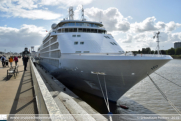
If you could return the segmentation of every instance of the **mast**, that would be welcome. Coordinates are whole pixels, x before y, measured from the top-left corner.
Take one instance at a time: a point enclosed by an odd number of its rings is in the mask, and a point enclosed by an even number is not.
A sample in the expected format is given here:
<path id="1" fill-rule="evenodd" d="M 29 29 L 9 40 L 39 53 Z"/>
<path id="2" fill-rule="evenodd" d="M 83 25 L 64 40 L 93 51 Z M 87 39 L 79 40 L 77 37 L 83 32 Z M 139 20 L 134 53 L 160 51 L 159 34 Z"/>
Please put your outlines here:
<path id="1" fill-rule="evenodd" d="M 74 20 L 74 13 L 72 5 L 70 8 L 69 6 L 69 20 Z"/>
<path id="2" fill-rule="evenodd" d="M 156 36 L 157 39 L 157 42 L 156 40 L 157 44 L 157 52 L 159 56 L 159 36 L 160 32 L 158 31 L 159 32 L 155 34 L 155 36 L 153 36 L 153 40 Z"/>
<path id="3" fill-rule="evenodd" d="M 82 11 L 82 16 L 81 17 L 83 21 L 87 19 L 84 18 L 84 13 L 83 4 L 82 7 L 82 9 L 81 13 Z"/>

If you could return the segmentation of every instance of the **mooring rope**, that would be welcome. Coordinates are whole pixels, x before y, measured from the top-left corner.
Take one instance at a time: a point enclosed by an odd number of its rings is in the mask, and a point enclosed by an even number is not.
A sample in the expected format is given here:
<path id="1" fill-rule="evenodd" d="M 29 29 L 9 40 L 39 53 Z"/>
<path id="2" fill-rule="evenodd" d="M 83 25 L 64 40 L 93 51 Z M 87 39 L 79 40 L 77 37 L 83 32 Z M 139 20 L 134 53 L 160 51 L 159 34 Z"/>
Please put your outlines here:
<path id="1" fill-rule="evenodd" d="M 99 83 L 103 97 L 106 104 L 106 106 L 109 112 L 110 112 L 109 105 L 107 101 L 106 102 L 106 98 L 102 89 L 102 88 L 98 74 L 97 75 L 99 82 Z"/>
<path id="2" fill-rule="evenodd" d="M 105 74 L 104 77 L 105 88 L 107 100 L 108 109 L 109 108 L 109 104 L 107 91 L 106 83 L 105 78 Z M 110 108 L 109 111 L 110 113 Z"/>
<path id="3" fill-rule="evenodd" d="M 172 107 L 181 117 L 181 113 L 179 109 L 170 101 L 164 93 L 157 85 L 148 74 L 147 74 L 150 79 L 157 89 L 165 99 Z"/>
<path id="4" fill-rule="evenodd" d="M 154 73 L 160 76 L 170 82 L 176 85 L 177 86 L 181 87 L 181 86 L 172 81 L 171 81 L 168 79 L 155 72 Z"/>

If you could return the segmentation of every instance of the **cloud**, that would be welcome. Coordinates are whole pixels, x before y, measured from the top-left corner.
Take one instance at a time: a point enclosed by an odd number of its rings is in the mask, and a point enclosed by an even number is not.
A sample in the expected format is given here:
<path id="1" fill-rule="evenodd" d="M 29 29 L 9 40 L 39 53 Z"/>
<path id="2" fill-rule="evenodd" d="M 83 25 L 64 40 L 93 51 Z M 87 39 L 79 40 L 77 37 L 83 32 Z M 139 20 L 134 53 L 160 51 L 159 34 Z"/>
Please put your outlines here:
<path id="1" fill-rule="evenodd" d="M 65 7 L 66 6 L 67 7 L 72 6 L 76 6 L 82 4 L 80 5 L 85 5 L 90 3 L 94 0 L 41 0 L 40 4 L 43 5 L 59 6 Z"/>
<path id="2" fill-rule="evenodd" d="M 169 40 L 173 41 L 178 42 L 176 41 L 181 41 L 181 32 L 177 32 L 179 33 L 175 33 L 171 34 L 170 38 L 172 38 Z"/>
<path id="3" fill-rule="evenodd" d="M 181 27 L 181 24 L 177 23 L 176 23 L 173 21 L 172 21 L 166 24 L 166 31 L 172 31 L 179 27 Z"/>
<path id="4" fill-rule="evenodd" d="M 148 17 L 150 18 L 146 18 L 143 22 L 138 23 L 136 22 L 133 24 L 131 24 L 131 28 L 132 28 L 134 32 L 139 32 L 150 31 L 154 31 L 160 29 L 155 26 L 155 22 L 156 18 L 154 17 Z"/>
<path id="5" fill-rule="evenodd" d="M 98 21 L 103 23 L 105 28 L 109 31 L 121 31 L 125 32 L 129 30 L 130 28 L 130 23 L 127 21 L 126 20 L 123 16 L 119 11 L 117 8 L 109 8 L 105 10 L 99 9 L 100 8 L 91 7 L 93 8 L 89 8 L 85 9 L 85 14 L 87 17 L 89 21 L 89 19 L 93 21 Z"/>
<path id="6" fill-rule="evenodd" d="M 8 51 L 13 51 L 20 52 L 24 50 L 25 44 L 29 47 L 32 46 L 36 46 L 41 44 L 43 38 L 46 34 L 45 29 L 41 27 L 38 27 L 34 25 L 29 25 L 23 24 L 20 29 L 8 27 L 0 27 L 0 48 L 3 48 L 7 50 Z M 18 48 L 20 49 L 17 49 Z"/>
<path id="7" fill-rule="evenodd" d="M 52 20 L 57 19 L 61 17 L 63 15 L 55 13 L 54 13 L 48 10 L 44 10 L 38 7 L 38 1 L 36 0 L 9 0 L 5 1 L 1 1 L 0 4 L 0 11 L 7 13 L 5 14 L 7 15 L 3 15 L 1 16 L 12 17 L 18 17 L 31 19 L 35 19 Z"/>
<path id="8" fill-rule="evenodd" d="M 121 41 L 123 43 L 131 43 L 133 38 L 131 34 L 127 34 L 126 37 L 127 35 L 126 39 L 119 39 L 119 41 Z"/>
<path id="9" fill-rule="evenodd" d="M 147 32 L 152 31 L 152 32 L 157 31 L 165 30 L 166 32 L 175 30 L 176 28 L 181 27 L 181 24 L 177 23 L 176 23 L 172 21 L 168 23 L 166 23 L 159 21 L 156 23 L 156 21 L 155 23 L 156 19 L 153 15 L 153 17 L 149 17 L 144 20 L 143 21 L 143 22 L 138 23 L 136 22 L 131 24 L 131 32 L 139 33 L 143 32 Z"/>

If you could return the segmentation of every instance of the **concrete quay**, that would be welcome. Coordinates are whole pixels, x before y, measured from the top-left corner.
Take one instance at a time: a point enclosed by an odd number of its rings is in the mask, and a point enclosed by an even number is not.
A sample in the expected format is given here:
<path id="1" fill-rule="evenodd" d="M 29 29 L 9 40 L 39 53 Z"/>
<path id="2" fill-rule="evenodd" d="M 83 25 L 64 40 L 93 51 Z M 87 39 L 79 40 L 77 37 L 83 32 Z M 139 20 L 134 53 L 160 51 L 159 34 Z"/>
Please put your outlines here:
<path id="1" fill-rule="evenodd" d="M 89 105 L 78 97 L 60 82 L 47 73 L 38 65 L 35 66 L 30 58 L 27 67 L 27 71 L 24 71 L 23 63 L 21 58 L 18 63 L 19 67 L 18 69 L 19 73 L 17 74 L 16 79 L 13 75 L 7 80 L 7 70 L 11 67 L 2 67 L 2 64 L 0 64 L 0 114 L 4 114 L 8 115 L 7 120 L 15 120 L 9 117 L 23 116 L 30 115 L 34 117 L 43 117 L 44 115 L 50 117 L 49 121 L 103 121 L 107 121 L 108 119 L 104 117 L 104 116 L 100 114 Z M 52 115 L 57 118 L 52 118 L 51 115 Z M 38 119 L 29 119 L 31 121 Z M 13 67 L 15 64 L 13 61 Z M 27 115 L 21 115 L 25 113 Z M 66 88 L 66 91 L 63 89 Z"/>
<path id="2" fill-rule="evenodd" d="M 38 114 L 37 106 L 36 105 L 36 101 L 34 93 L 33 83 L 31 75 L 30 64 L 29 62 L 27 65 L 27 71 L 24 71 L 24 68 L 23 63 L 21 59 L 20 58 L 18 63 L 19 67 L 18 70 L 19 72 L 16 77 L 16 78 L 12 75 L 8 80 L 7 77 L 7 69 L 8 71 L 9 67 L 2 67 L 2 62 L 0 65 L 0 98 L 0 114 L 14 114 L 10 116 L 15 116 L 18 114 Z M 15 66 L 15 64 L 13 61 L 13 66 Z"/>

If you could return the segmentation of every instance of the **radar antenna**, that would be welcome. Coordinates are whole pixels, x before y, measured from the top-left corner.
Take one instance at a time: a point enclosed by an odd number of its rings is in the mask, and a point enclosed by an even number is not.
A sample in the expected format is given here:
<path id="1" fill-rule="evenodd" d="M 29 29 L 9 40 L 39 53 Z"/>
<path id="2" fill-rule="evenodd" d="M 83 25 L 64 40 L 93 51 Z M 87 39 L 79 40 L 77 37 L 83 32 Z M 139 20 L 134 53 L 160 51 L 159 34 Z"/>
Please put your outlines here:
<path id="1" fill-rule="evenodd" d="M 70 8 L 69 6 L 69 20 L 74 20 L 74 13 L 72 5 Z"/>
<path id="2" fill-rule="evenodd" d="M 158 31 L 159 32 L 154 35 L 156 36 L 153 36 L 153 39 L 157 38 L 157 42 L 156 40 L 157 44 L 157 52 L 159 56 L 159 36 L 160 32 Z"/>

